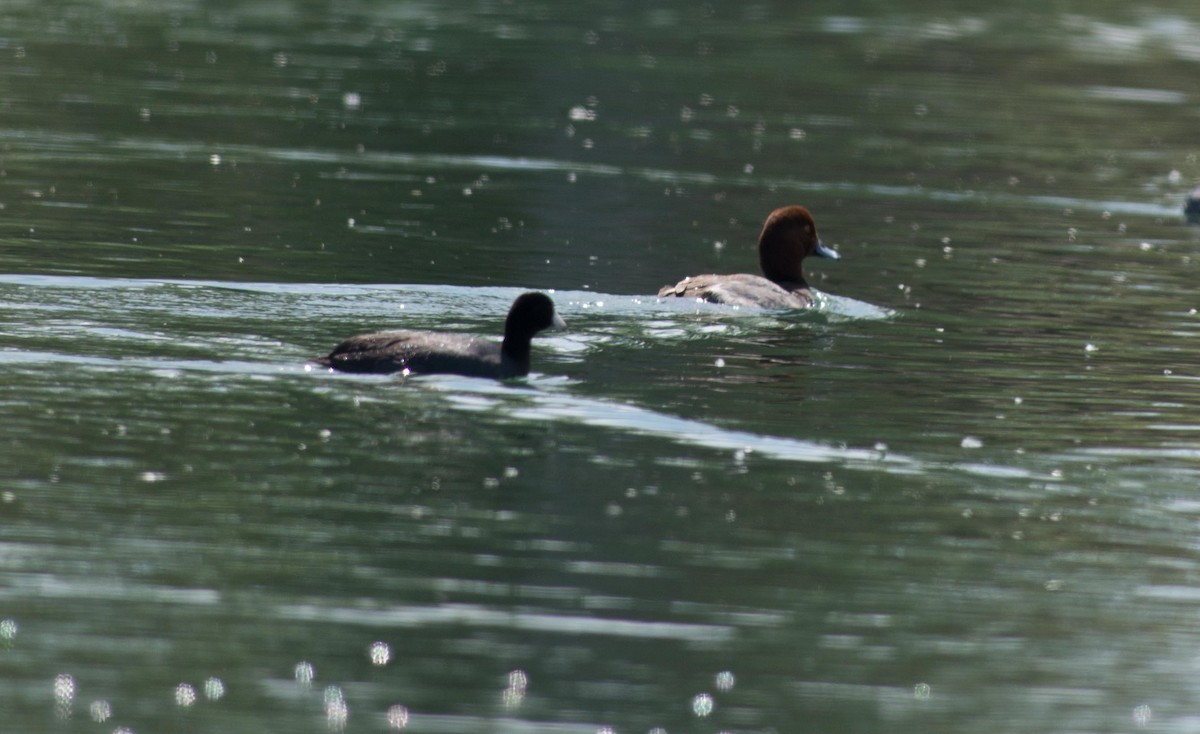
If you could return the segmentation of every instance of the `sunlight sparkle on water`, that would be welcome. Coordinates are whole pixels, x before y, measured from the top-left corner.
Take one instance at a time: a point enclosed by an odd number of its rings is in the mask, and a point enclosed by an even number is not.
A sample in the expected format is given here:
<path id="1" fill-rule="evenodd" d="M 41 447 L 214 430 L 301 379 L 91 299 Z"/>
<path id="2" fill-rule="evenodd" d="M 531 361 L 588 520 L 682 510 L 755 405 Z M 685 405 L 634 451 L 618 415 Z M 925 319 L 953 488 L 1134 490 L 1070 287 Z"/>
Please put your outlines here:
<path id="1" fill-rule="evenodd" d="M 1152 711 L 1150 706 L 1142 704 L 1136 707 L 1133 711 L 1133 720 L 1136 726 L 1140 728 L 1148 726 L 1152 720 Z"/>
<path id="2" fill-rule="evenodd" d="M 226 689 L 224 683 L 220 678 L 210 677 L 205 682 L 205 697 L 212 701 L 217 701 L 224 697 Z"/>
<path id="3" fill-rule="evenodd" d="M 56 714 L 62 719 L 70 718 L 76 690 L 76 683 L 74 677 L 68 674 L 60 674 L 54 679 L 53 690 Z"/>
<path id="4" fill-rule="evenodd" d="M 715 675 L 715 685 L 718 691 L 727 692 L 733 689 L 736 681 L 734 674 L 730 671 L 721 671 Z"/>
<path id="5" fill-rule="evenodd" d="M 388 708 L 386 716 L 389 728 L 394 731 L 398 731 L 407 727 L 410 716 L 409 711 L 405 706 L 397 704 Z"/>
<path id="6" fill-rule="evenodd" d="M 298 685 L 303 689 L 310 689 L 315 678 L 315 673 L 313 665 L 305 660 L 295 665 L 294 672 L 294 677 Z"/>
<path id="7" fill-rule="evenodd" d="M 197 699 L 197 695 L 194 687 L 187 683 L 181 683 L 175 688 L 174 699 L 177 705 L 185 708 L 194 705 Z"/>
<path id="8" fill-rule="evenodd" d="M 388 644 L 382 641 L 372 642 L 367 653 L 373 665 L 378 666 L 384 666 L 388 664 L 391 658 L 391 651 Z"/>
<path id="9" fill-rule="evenodd" d="M 348 706 L 342 689 L 336 686 L 330 686 L 325 689 L 324 696 L 324 706 L 327 724 L 330 731 L 344 731 L 348 718 Z"/>
<path id="10" fill-rule="evenodd" d="M 91 703 L 89 707 L 89 714 L 91 719 L 95 722 L 102 723 L 108 720 L 112 715 L 112 708 L 110 703 L 105 700 L 96 700 Z"/>
<path id="11" fill-rule="evenodd" d="M 515 708 L 522 703 L 526 695 L 529 681 L 527 674 L 522 670 L 518 669 L 510 672 L 507 677 L 507 685 L 502 694 L 502 699 L 503 705 L 507 708 Z"/>

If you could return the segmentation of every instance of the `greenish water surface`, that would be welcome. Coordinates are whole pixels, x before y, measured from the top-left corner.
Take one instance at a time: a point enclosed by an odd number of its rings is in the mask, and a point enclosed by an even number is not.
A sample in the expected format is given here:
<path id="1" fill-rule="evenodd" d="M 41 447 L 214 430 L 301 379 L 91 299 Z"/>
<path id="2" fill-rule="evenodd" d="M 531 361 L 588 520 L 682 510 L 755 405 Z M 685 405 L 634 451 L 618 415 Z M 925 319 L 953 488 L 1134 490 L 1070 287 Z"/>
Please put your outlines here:
<path id="1" fill-rule="evenodd" d="M 1191 3 L 765 2 L 231 2 L 7 2 L 0 10 L 0 665 L 4 730 L 94 732 L 1104 732 L 1200 730 L 1197 689 L 1200 493 L 1200 300 L 1195 293 L 1200 229 L 1183 224 L 1182 199 L 1200 178 L 1200 12 Z M 571 329 L 535 341 L 534 375 L 508 384 L 449 376 L 403 378 L 330 374 L 305 363 L 353 332 L 402 327 L 497 333 L 511 299 L 525 289 L 549 290 Z M 653 293 L 689 273 L 755 271 L 754 238 L 770 209 L 804 203 L 843 259 L 809 263 L 820 308 L 793 314 L 658 300 Z"/>

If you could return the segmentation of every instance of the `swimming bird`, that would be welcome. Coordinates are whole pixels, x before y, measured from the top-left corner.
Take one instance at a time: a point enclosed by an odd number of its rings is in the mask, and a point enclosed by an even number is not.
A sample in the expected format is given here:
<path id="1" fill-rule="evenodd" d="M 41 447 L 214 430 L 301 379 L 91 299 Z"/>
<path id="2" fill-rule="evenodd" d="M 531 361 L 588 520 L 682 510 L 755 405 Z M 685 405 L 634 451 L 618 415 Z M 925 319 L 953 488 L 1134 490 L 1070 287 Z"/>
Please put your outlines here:
<path id="1" fill-rule="evenodd" d="M 353 336 L 338 344 L 328 355 L 314 359 L 315 363 L 344 372 L 386 374 L 400 372 L 407 374 L 449 373 L 470 376 L 503 379 L 527 375 L 530 370 L 531 341 L 535 334 L 549 328 L 564 329 L 567 325 L 556 312 L 552 300 L 540 291 L 521 294 L 515 301 L 506 316 L 503 341 L 499 343 L 470 334 L 424 331 L 387 331 Z"/>
<path id="2" fill-rule="evenodd" d="M 758 241 L 759 262 L 763 275 L 741 274 L 722 275 L 712 274 L 690 276 L 676 284 L 662 287 L 657 296 L 695 298 L 716 303 L 773 308 L 808 308 L 815 302 L 811 289 L 803 277 L 802 260 L 811 255 L 837 260 L 841 256 L 821 242 L 811 213 L 803 206 L 787 206 L 775 210 L 766 219 Z"/>

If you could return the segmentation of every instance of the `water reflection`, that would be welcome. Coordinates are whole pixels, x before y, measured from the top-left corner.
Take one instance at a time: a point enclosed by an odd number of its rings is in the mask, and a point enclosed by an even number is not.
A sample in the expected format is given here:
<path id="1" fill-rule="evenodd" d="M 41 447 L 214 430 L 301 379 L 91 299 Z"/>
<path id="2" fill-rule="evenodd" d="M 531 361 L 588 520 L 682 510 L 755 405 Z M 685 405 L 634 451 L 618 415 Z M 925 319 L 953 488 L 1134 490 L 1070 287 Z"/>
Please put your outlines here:
<path id="1" fill-rule="evenodd" d="M 1196 518 L 1194 230 L 1179 209 L 1199 174 L 1188 110 L 1199 38 L 1189 7 L 1063 8 L 1028 2 L 970 12 L 918 3 L 896 10 L 769 3 L 587 7 L 492 3 L 174 3 L 4 4 L 0 71 L 0 296 L 5 427 L 1 429 L 6 722 L 25 731 L 87 719 L 109 731 L 247 730 L 789 731 L 801 720 L 830 731 L 876 731 L 1191 728 Z M 305 373 L 302 362 L 344 334 L 393 326 L 491 332 L 514 294 L 550 288 L 575 331 L 545 341 L 541 373 L 516 385 L 441 378 L 405 381 Z M 753 313 L 649 298 L 670 276 L 746 263 L 763 209 L 795 201 L 811 206 L 847 257 L 836 269 L 814 269 L 822 307 L 806 314 Z"/>
<path id="2" fill-rule="evenodd" d="M 73 712 L 76 689 L 75 679 L 70 674 L 60 674 L 55 677 L 53 687 L 55 706 L 55 713 L 58 719 L 70 719 Z"/>

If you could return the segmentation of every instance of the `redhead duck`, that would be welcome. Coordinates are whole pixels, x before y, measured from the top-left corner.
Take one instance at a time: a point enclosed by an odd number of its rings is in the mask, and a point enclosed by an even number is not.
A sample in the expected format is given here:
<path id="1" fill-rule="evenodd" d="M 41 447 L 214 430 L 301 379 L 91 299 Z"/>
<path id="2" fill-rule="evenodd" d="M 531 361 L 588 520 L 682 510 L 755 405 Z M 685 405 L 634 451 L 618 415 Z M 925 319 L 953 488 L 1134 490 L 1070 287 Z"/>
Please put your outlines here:
<path id="1" fill-rule="evenodd" d="M 774 308 L 809 308 L 814 301 L 812 292 L 803 275 L 802 260 L 810 255 L 839 260 L 840 255 L 822 243 L 810 212 L 802 206 L 787 206 L 774 211 L 767 217 L 758 242 L 759 258 L 763 276 L 747 274 L 718 275 L 714 274 L 691 276 L 674 285 L 664 286 L 658 293 L 659 297 L 697 298 L 716 303 Z"/>
<path id="2" fill-rule="evenodd" d="M 422 331 L 389 331 L 356 335 L 339 344 L 326 356 L 313 359 L 315 363 L 345 372 L 385 374 L 398 372 L 423 374 L 445 373 L 502 379 L 527 375 L 530 369 L 531 341 L 535 334 L 547 328 L 565 329 L 566 324 L 556 312 L 552 300 L 543 293 L 531 292 L 520 295 L 514 302 L 506 318 L 503 340 L 501 344 L 468 334 Z"/>

